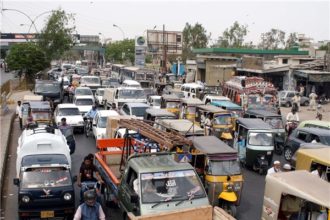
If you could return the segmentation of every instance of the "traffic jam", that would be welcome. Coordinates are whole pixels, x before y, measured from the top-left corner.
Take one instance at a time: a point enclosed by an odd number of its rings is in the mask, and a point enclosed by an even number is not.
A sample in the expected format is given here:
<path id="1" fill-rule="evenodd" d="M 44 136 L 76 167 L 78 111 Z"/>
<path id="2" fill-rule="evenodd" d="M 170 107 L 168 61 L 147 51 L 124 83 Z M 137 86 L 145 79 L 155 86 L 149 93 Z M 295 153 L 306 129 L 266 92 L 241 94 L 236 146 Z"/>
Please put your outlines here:
<path id="1" fill-rule="evenodd" d="M 106 68 L 89 69 L 82 66 L 67 63 L 50 70 L 44 78 L 36 79 L 34 94 L 24 96 L 19 106 L 22 116 L 21 133 L 18 140 L 16 166 L 16 176 L 13 181 L 18 190 L 18 211 L 19 219 L 51 218 L 78 219 L 93 207 L 97 210 L 97 219 L 108 219 L 107 210 L 111 208 L 120 214 L 110 219 L 197 219 L 238 219 L 241 202 L 245 194 L 245 183 L 247 170 L 265 179 L 262 206 L 258 208 L 261 214 L 258 219 L 330 219 L 330 184 L 330 121 L 322 120 L 321 103 L 312 95 L 307 96 L 298 89 L 278 91 L 274 84 L 261 77 L 235 76 L 213 87 L 197 80 L 187 83 L 185 77 L 170 73 L 163 73 L 150 69 L 107 63 Z M 79 153 L 80 147 L 75 139 L 81 136 L 93 141 L 96 150 L 80 157 L 81 162 L 79 173 L 72 172 L 73 161 L 72 156 Z M 301 108 L 311 108 L 311 120 L 300 120 Z"/>

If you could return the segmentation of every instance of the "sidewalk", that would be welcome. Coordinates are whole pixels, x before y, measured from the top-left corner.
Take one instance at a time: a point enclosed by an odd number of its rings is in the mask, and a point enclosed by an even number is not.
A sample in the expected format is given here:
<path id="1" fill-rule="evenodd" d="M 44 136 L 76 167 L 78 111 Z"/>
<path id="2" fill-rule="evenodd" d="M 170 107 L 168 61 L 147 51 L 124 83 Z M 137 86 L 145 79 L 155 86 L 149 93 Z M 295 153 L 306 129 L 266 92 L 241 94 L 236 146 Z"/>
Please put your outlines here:
<path id="1" fill-rule="evenodd" d="M 28 90 L 29 91 L 15 91 L 11 94 L 9 98 L 12 100 L 14 104 L 8 104 L 9 110 L 5 115 L 0 115 L 0 141 L 1 139 L 0 148 L 0 183 L 1 187 L 3 185 L 3 181 L 5 177 L 5 167 L 7 155 L 7 148 L 9 144 L 11 134 L 11 130 L 13 121 L 17 122 L 18 124 L 18 119 L 15 119 L 16 105 L 17 101 L 23 99 L 24 95 L 30 95 L 33 93 L 32 92 Z M 17 143 L 18 140 L 11 140 Z"/>

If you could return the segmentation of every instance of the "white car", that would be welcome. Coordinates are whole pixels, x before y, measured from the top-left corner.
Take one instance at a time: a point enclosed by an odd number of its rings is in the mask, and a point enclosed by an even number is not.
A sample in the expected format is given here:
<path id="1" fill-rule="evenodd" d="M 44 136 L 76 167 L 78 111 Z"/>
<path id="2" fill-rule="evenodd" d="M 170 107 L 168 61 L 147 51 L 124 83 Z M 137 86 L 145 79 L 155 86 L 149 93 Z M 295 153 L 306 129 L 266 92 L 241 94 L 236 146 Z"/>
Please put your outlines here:
<path id="1" fill-rule="evenodd" d="M 105 138 L 106 136 L 107 118 L 110 116 L 117 116 L 119 115 L 116 111 L 112 110 L 98 110 L 97 113 L 94 118 L 93 122 L 92 131 L 93 129 L 93 134 L 96 140 Z"/>
<path id="2" fill-rule="evenodd" d="M 77 106 L 81 115 L 83 115 L 89 111 L 95 103 L 94 100 L 93 96 L 76 96 L 74 99 L 73 103 Z"/>
<path id="3" fill-rule="evenodd" d="M 54 112 L 54 118 L 57 125 L 61 124 L 61 120 L 62 118 L 66 118 L 67 125 L 68 124 L 75 129 L 80 129 L 78 130 L 83 131 L 84 129 L 84 121 L 82 116 L 79 111 L 79 108 L 74 104 L 59 104 L 56 108 Z"/>
<path id="4" fill-rule="evenodd" d="M 148 104 L 142 103 L 124 103 L 124 104 L 120 110 L 119 113 L 122 115 L 135 116 L 139 119 L 143 119 L 147 108 L 151 108 L 150 107 Z"/>
<path id="5" fill-rule="evenodd" d="M 161 98 L 163 97 L 159 96 L 149 96 L 147 101 L 147 105 L 148 104 L 153 108 L 160 109 L 161 107 Z"/>
<path id="6" fill-rule="evenodd" d="M 95 93 L 95 101 L 98 106 L 104 106 L 103 99 L 104 92 L 104 88 L 98 88 Z"/>
<path id="7" fill-rule="evenodd" d="M 92 90 L 88 87 L 77 87 L 74 92 L 74 95 L 75 97 L 80 96 L 89 96 L 93 98 L 94 100 L 94 96 Z"/>

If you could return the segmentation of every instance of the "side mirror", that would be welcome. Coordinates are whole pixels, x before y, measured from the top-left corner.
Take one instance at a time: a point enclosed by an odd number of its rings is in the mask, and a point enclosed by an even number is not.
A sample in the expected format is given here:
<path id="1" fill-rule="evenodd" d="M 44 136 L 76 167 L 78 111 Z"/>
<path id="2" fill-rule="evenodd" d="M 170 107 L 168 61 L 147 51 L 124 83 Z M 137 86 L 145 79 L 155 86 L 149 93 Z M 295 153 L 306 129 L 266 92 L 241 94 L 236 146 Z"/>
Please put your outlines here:
<path id="1" fill-rule="evenodd" d="M 17 186 L 19 186 L 20 180 L 18 178 L 14 178 L 13 180 L 13 184 Z"/>
<path id="2" fill-rule="evenodd" d="M 130 195 L 130 202 L 134 204 L 138 203 L 139 201 L 139 196 L 135 193 L 134 193 Z"/>

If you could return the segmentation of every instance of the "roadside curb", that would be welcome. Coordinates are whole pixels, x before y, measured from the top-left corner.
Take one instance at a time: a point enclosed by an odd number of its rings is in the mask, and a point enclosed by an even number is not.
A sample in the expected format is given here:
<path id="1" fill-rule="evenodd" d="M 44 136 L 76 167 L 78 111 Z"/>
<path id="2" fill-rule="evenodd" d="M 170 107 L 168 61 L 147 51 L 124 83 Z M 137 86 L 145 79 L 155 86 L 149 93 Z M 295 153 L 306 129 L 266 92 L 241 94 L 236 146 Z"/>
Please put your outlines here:
<path id="1" fill-rule="evenodd" d="M 5 137 L 0 138 L 3 139 L 0 141 L 4 143 L 4 152 L 1 152 L 1 153 L 3 156 L 3 160 L 1 160 L 0 165 L 0 182 L 1 186 L 3 186 L 6 167 L 7 159 L 8 150 L 10 138 L 14 120 L 15 118 L 15 112 L 11 112 L 9 128 L 8 135 Z"/>

